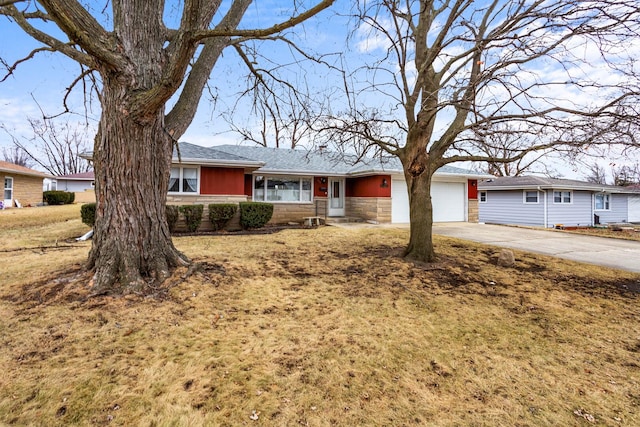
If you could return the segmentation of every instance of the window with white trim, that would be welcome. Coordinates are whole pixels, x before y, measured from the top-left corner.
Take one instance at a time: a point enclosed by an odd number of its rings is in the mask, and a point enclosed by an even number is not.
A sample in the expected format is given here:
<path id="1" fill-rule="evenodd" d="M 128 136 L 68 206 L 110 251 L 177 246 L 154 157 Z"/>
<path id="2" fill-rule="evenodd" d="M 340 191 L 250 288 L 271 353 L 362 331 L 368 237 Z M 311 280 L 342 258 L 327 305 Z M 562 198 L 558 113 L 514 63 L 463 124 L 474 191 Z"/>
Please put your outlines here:
<path id="1" fill-rule="evenodd" d="M 485 203 L 487 200 L 487 192 L 485 191 L 480 191 L 479 194 L 479 202 L 481 203 Z"/>
<path id="2" fill-rule="evenodd" d="M 198 167 L 172 167 L 170 172 L 169 191 L 171 193 L 181 193 L 194 194 L 198 192 Z"/>
<path id="3" fill-rule="evenodd" d="M 308 177 L 282 176 L 255 176 L 253 188 L 253 201 L 278 202 L 312 202 L 312 179 Z"/>
<path id="4" fill-rule="evenodd" d="M 4 180 L 4 200 L 12 200 L 13 198 L 13 178 L 11 177 L 5 177 Z"/>
<path id="5" fill-rule="evenodd" d="M 610 210 L 610 202 L 611 198 L 610 194 L 606 193 L 599 193 L 595 194 L 595 201 L 594 199 L 595 204 L 594 209 L 597 210 Z"/>
<path id="6" fill-rule="evenodd" d="M 523 195 L 524 203 L 536 204 L 539 203 L 539 195 L 538 191 L 524 191 Z"/>
<path id="7" fill-rule="evenodd" d="M 553 194 L 553 199 L 554 203 L 559 204 L 568 204 L 572 203 L 572 192 L 570 191 L 554 191 Z"/>

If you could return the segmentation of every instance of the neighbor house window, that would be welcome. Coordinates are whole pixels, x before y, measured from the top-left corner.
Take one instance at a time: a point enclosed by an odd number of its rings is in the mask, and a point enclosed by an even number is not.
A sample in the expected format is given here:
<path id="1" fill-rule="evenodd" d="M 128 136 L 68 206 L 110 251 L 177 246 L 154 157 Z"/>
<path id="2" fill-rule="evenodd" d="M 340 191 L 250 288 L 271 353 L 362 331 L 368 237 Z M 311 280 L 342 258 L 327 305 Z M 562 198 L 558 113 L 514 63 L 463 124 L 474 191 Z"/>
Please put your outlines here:
<path id="1" fill-rule="evenodd" d="M 524 191 L 524 202 L 527 203 L 538 203 L 538 191 Z"/>
<path id="2" fill-rule="evenodd" d="M 4 180 L 4 200 L 7 201 L 11 202 L 13 198 L 13 178 L 11 177 L 5 177 Z"/>
<path id="3" fill-rule="evenodd" d="M 312 198 L 311 187 L 311 178 L 284 176 L 254 176 L 253 201 L 280 202 L 311 202 Z"/>
<path id="4" fill-rule="evenodd" d="M 610 210 L 610 194 L 603 193 L 599 193 L 595 195 L 595 210 Z"/>
<path id="5" fill-rule="evenodd" d="M 487 201 L 487 192 L 485 191 L 480 191 L 479 194 L 479 202 L 483 203 Z"/>
<path id="6" fill-rule="evenodd" d="M 572 202 L 572 195 L 571 191 L 554 191 L 553 194 L 554 199 L 554 203 L 561 203 L 568 204 Z"/>
<path id="7" fill-rule="evenodd" d="M 169 190 L 167 191 L 174 193 L 197 193 L 198 189 L 198 169 L 194 167 L 172 167 L 170 173 Z"/>

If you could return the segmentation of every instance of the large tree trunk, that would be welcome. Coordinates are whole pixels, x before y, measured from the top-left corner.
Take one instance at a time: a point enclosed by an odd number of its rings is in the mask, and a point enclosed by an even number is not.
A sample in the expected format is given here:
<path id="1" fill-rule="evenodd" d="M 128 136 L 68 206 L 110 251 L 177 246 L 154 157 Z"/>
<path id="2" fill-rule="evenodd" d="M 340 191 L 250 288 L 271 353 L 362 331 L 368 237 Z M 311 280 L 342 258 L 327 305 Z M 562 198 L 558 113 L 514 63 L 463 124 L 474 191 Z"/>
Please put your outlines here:
<path id="1" fill-rule="evenodd" d="M 436 257 L 432 237 L 433 211 L 431 197 L 431 181 L 435 168 L 427 151 L 427 143 L 431 134 L 432 120 L 420 120 L 422 116 L 418 116 L 418 121 L 407 137 L 407 141 L 404 148 L 398 154 L 403 166 L 408 193 L 410 209 L 410 241 L 404 253 L 404 258 L 422 262 L 434 262 Z"/>
<path id="2" fill-rule="evenodd" d="M 96 178 L 96 218 L 92 249 L 89 256 L 89 267 L 95 270 L 93 290 L 96 294 L 115 292 L 135 292 L 141 290 L 145 283 L 159 283 L 169 276 L 173 267 L 187 264 L 189 260 L 175 248 L 171 239 L 165 215 L 167 193 L 173 146 L 172 138 L 163 130 L 164 111 L 160 110 L 146 114 L 143 121 L 138 115 L 135 120 L 128 114 L 127 107 L 131 93 L 114 81 L 105 80 L 102 103 L 102 115 L 94 149 L 94 163 Z"/>
<path id="3" fill-rule="evenodd" d="M 405 173 L 409 195 L 410 213 L 410 238 L 409 243 L 404 253 L 405 258 L 422 262 L 434 262 L 436 257 L 432 238 L 433 212 L 431 196 L 431 180 L 432 174 L 427 170 L 417 176 L 413 176 L 409 173 Z"/>

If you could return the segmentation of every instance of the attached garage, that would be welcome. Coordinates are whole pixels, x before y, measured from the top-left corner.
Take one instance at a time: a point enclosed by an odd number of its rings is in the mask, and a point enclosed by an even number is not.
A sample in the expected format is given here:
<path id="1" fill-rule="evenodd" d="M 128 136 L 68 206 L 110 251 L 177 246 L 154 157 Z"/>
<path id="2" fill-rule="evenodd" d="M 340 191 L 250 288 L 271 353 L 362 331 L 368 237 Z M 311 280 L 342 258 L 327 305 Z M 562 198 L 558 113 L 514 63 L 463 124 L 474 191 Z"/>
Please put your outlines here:
<path id="1" fill-rule="evenodd" d="M 628 222 L 636 223 L 636 222 L 640 223 L 640 195 L 628 195 Z"/>
<path id="2" fill-rule="evenodd" d="M 466 205 L 465 201 L 466 195 L 465 190 L 466 186 L 466 182 L 443 182 L 433 181 L 431 190 L 433 210 L 433 218 L 434 222 L 461 222 L 466 221 Z M 391 188 L 392 206 L 392 223 L 406 223 L 410 222 L 408 195 L 406 182 L 401 179 L 393 179 Z"/>

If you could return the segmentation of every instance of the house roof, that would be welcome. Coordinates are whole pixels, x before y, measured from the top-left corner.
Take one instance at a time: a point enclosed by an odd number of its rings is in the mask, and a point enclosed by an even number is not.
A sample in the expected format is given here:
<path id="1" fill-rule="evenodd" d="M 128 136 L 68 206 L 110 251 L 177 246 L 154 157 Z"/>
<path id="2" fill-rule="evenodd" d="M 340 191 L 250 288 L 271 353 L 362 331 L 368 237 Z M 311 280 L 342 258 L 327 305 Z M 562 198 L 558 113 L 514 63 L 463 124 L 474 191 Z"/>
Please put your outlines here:
<path id="1" fill-rule="evenodd" d="M 262 173 L 306 175 L 349 176 L 360 176 L 378 174 L 403 174 L 403 169 L 399 159 L 395 157 L 375 158 L 363 158 L 357 159 L 353 156 L 327 151 L 315 151 L 254 146 L 230 145 L 223 145 L 212 147 L 205 147 L 185 142 L 179 142 L 179 152 L 175 147 L 172 159 L 174 163 L 194 164 L 216 166 L 231 166 L 253 168 Z M 435 175 L 454 175 L 480 179 L 492 176 L 486 174 L 449 165 L 445 165 L 436 171 Z M 83 153 L 82 158 L 92 159 L 93 152 Z"/>
<path id="2" fill-rule="evenodd" d="M 17 174 L 31 176 L 40 177 L 44 178 L 50 176 L 45 173 L 32 169 L 12 163 L 4 161 L 0 161 L 0 172 Z"/>
<path id="3" fill-rule="evenodd" d="M 188 163 L 212 165 L 221 166 L 228 165 L 252 167 L 259 167 L 263 165 L 264 161 L 255 160 L 214 148 L 205 147 L 185 142 L 179 142 L 179 150 L 174 147 L 173 155 L 172 159 L 174 163 Z"/>
<path id="4" fill-rule="evenodd" d="M 640 193 L 639 190 L 627 187 L 599 184 L 576 180 L 551 178 L 535 176 L 520 176 L 516 177 L 499 177 L 486 180 L 479 183 L 478 190 L 507 190 L 530 189 L 538 189 L 543 190 L 548 189 L 579 190 L 603 192 L 618 193 Z"/>
<path id="5" fill-rule="evenodd" d="M 56 179 L 63 180 L 79 180 L 77 181 L 84 180 L 93 181 L 95 178 L 94 173 L 95 172 L 91 171 L 89 172 L 77 173 L 58 176 L 57 175 Z"/>
<path id="6" fill-rule="evenodd" d="M 402 164 L 397 157 L 372 158 L 368 157 L 358 159 L 353 156 L 327 151 L 313 151 L 294 149 L 288 149 L 253 146 L 229 145 L 215 146 L 216 150 L 264 162 L 262 167 L 257 171 L 267 173 L 318 174 L 342 176 L 346 175 L 350 176 L 367 175 L 384 173 L 389 174 L 403 174 Z M 450 165 L 446 165 L 437 170 L 436 175 L 461 175 L 469 177 L 482 178 L 491 176 Z"/>

